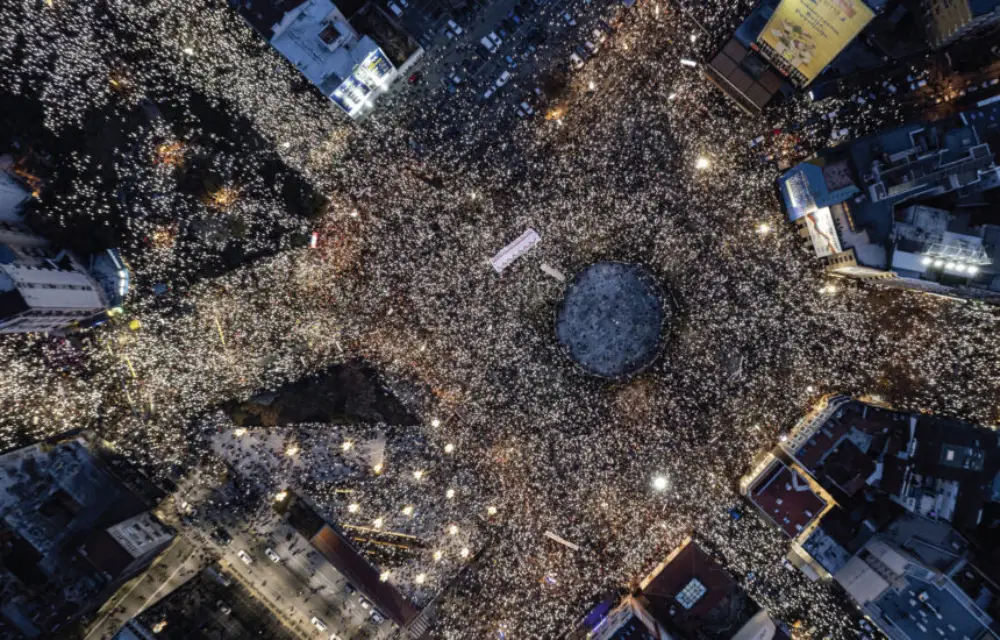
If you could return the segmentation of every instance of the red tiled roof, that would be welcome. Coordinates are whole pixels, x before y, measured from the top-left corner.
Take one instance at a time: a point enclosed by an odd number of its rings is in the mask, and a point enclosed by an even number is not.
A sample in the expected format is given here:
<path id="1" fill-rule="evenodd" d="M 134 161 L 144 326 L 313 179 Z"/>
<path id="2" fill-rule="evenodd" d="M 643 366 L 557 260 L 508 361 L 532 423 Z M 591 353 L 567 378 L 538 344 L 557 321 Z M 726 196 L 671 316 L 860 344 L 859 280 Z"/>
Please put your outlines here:
<path id="1" fill-rule="evenodd" d="M 761 476 L 750 489 L 749 497 L 761 510 L 791 538 L 796 537 L 822 510 L 826 506 L 826 502 L 812 491 L 808 483 L 797 473 L 778 461 L 771 470 Z"/>

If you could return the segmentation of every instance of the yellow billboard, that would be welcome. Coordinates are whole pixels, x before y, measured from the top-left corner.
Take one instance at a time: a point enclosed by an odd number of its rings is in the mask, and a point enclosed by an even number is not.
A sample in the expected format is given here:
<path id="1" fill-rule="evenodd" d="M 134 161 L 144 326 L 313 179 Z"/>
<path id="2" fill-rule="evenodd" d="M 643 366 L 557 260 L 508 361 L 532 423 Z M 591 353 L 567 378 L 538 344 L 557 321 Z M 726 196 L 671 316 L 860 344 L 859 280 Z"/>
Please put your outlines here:
<path id="1" fill-rule="evenodd" d="M 861 0 L 782 0 L 758 38 L 761 50 L 773 64 L 790 76 L 794 83 L 801 87 L 809 84 L 868 23 L 875 15 Z"/>

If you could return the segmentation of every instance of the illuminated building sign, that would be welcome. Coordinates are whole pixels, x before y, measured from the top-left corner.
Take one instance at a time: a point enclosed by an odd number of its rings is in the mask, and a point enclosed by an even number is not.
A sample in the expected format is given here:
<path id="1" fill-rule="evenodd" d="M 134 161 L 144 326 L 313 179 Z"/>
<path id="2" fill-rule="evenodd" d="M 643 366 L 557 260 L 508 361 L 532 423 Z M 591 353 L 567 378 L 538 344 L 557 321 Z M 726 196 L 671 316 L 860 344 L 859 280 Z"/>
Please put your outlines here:
<path id="1" fill-rule="evenodd" d="M 861 0 L 782 0 L 757 39 L 761 52 L 800 88 L 807 85 L 849 44 L 875 15 Z"/>
<path id="2" fill-rule="evenodd" d="M 383 87 L 394 71 L 394 67 L 384 54 L 381 49 L 377 48 L 370 53 L 354 71 L 354 76 L 362 82 L 370 87 Z"/>
<path id="3" fill-rule="evenodd" d="M 381 50 L 376 48 L 366 56 L 364 60 L 354 68 L 352 74 L 339 85 L 330 96 L 333 101 L 346 111 L 349 115 L 354 116 L 364 105 L 372 92 L 376 89 L 383 90 L 396 69 Z"/>

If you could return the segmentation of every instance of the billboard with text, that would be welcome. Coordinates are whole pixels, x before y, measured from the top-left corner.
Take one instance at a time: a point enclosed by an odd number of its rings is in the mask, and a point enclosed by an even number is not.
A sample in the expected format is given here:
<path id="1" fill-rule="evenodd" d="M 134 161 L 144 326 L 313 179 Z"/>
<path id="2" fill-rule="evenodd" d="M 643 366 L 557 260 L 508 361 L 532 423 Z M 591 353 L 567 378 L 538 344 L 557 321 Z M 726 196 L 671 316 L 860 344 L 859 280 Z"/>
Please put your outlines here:
<path id="1" fill-rule="evenodd" d="M 859 0 L 782 0 L 758 37 L 758 44 L 762 53 L 777 67 L 788 75 L 796 86 L 803 87 L 810 83 L 858 34 L 874 17 L 872 10 Z"/>

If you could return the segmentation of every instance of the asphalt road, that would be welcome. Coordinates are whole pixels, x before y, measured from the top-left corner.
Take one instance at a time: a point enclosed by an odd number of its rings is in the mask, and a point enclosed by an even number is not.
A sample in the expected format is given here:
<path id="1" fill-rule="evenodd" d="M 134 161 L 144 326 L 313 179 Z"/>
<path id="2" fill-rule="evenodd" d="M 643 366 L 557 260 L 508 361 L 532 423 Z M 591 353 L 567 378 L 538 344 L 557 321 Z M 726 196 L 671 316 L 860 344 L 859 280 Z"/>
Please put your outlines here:
<path id="1" fill-rule="evenodd" d="M 180 535 L 153 563 L 148 570 L 122 587 L 99 612 L 95 621 L 87 630 L 84 640 L 94 640 L 110 638 L 118 631 L 125 622 L 151 606 L 181 585 L 203 568 L 207 563 L 203 555 L 198 553 L 198 547 Z"/>

